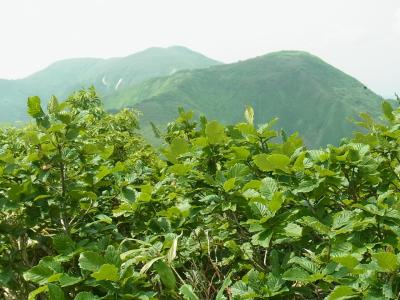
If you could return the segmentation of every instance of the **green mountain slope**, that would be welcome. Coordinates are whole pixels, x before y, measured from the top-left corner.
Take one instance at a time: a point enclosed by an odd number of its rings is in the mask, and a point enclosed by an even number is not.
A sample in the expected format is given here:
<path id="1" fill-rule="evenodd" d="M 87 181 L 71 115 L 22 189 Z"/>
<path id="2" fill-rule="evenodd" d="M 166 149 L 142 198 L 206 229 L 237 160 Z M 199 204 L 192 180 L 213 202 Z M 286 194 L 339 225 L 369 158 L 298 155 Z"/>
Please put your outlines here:
<path id="1" fill-rule="evenodd" d="M 351 133 L 354 126 L 347 121 L 347 117 L 352 117 L 363 111 L 375 112 L 379 103 L 379 97 L 368 89 L 360 82 L 328 64 L 317 57 L 307 53 L 298 51 L 281 51 L 233 64 L 216 66 L 205 69 L 179 72 L 171 76 L 153 79 L 126 89 L 118 91 L 106 99 L 106 106 L 110 109 L 118 109 L 125 106 L 132 106 L 143 112 L 142 122 L 145 132 L 149 132 L 149 120 L 159 125 L 164 124 L 175 117 L 178 105 L 190 109 L 211 119 L 218 119 L 226 123 L 233 123 L 243 119 L 243 112 L 246 105 L 252 105 L 255 111 L 255 123 L 262 123 L 273 117 L 279 117 L 279 125 L 289 132 L 299 131 L 307 143 L 312 146 L 336 143 L 343 137 Z"/>
<path id="2" fill-rule="evenodd" d="M 177 70 L 203 68 L 220 63 L 201 54 L 179 46 L 164 48 L 150 48 L 126 57 L 106 59 L 88 58 L 69 59 L 56 62 L 45 69 L 23 79 L 17 80 L 0 80 L 0 122 L 21 120 L 25 119 L 26 111 L 26 97 L 33 95 L 37 95 L 43 98 L 44 102 L 53 94 L 62 99 L 70 94 L 74 90 L 93 85 L 101 95 L 106 96 L 120 89 L 125 88 L 151 78 L 173 74 Z"/>

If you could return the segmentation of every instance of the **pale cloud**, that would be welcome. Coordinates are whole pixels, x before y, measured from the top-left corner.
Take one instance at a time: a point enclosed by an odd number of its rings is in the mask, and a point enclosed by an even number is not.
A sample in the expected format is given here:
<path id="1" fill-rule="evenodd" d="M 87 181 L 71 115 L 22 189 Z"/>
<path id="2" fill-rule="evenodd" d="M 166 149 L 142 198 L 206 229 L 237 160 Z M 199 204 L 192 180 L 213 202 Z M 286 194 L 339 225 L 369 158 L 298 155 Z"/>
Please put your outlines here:
<path id="1" fill-rule="evenodd" d="M 400 8 L 396 11 L 395 16 L 395 18 L 394 27 L 397 33 L 400 35 Z"/>

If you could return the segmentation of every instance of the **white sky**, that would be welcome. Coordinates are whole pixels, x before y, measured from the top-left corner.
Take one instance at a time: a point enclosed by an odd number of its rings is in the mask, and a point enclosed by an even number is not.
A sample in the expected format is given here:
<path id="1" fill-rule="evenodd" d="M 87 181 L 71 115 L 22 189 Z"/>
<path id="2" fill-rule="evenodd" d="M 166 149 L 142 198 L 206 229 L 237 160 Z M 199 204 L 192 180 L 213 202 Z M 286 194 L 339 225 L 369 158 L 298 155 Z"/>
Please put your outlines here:
<path id="1" fill-rule="evenodd" d="M 283 49 L 292 49 L 309 51 L 360 80 L 373 90 L 385 96 L 392 96 L 395 91 L 400 91 L 400 0 L 175 0 L 0 0 L 0 78 L 20 78 L 40 69 L 59 59 L 74 57 L 101 57 L 124 56 L 152 46 L 182 45 L 224 62 L 232 62 Z"/>

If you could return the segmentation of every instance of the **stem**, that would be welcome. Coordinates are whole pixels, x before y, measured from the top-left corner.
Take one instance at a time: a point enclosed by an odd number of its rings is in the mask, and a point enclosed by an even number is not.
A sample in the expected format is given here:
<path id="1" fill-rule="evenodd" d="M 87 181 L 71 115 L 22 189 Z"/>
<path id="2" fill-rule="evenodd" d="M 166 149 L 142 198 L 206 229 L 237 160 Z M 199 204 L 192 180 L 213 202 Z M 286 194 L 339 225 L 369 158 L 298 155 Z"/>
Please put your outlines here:
<path id="1" fill-rule="evenodd" d="M 66 219 L 65 214 L 66 191 L 66 183 L 65 166 L 63 160 L 62 151 L 62 147 L 60 143 L 59 142 L 57 135 L 55 135 L 56 140 L 57 144 L 57 148 L 59 156 L 60 161 L 59 165 L 60 171 L 61 193 L 61 201 L 60 206 L 61 210 L 60 213 L 60 220 L 64 230 L 68 235 L 69 233 L 69 225 Z"/>

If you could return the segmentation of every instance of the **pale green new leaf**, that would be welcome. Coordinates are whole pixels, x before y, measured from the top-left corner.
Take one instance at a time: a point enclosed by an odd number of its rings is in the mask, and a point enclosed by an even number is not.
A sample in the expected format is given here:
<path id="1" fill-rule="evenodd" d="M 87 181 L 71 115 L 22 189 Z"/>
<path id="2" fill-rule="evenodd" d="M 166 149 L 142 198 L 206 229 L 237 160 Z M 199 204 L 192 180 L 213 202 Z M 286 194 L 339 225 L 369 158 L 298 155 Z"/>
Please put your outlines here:
<path id="1" fill-rule="evenodd" d="M 268 154 L 263 153 L 254 156 L 253 159 L 254 162 L 259 169 L 263 171 L 273 171 L 278 170 L 287 171 L 287 168 L 290 162 L 290 158 L 285 155 L 281 154 L 272 154 L 268 155 Z"/>
<path id="2" fill-rule="evenodd" d="M 98 271 L 91 274 L 91 276 L 95 278 L 97 280 L 102 280 L 115 281 L 113 282 L 118 281 L 119 277 L 118 272 L 118 268 L 115 266 L 111 264 L 103 264 L 98 270 Z"/>

